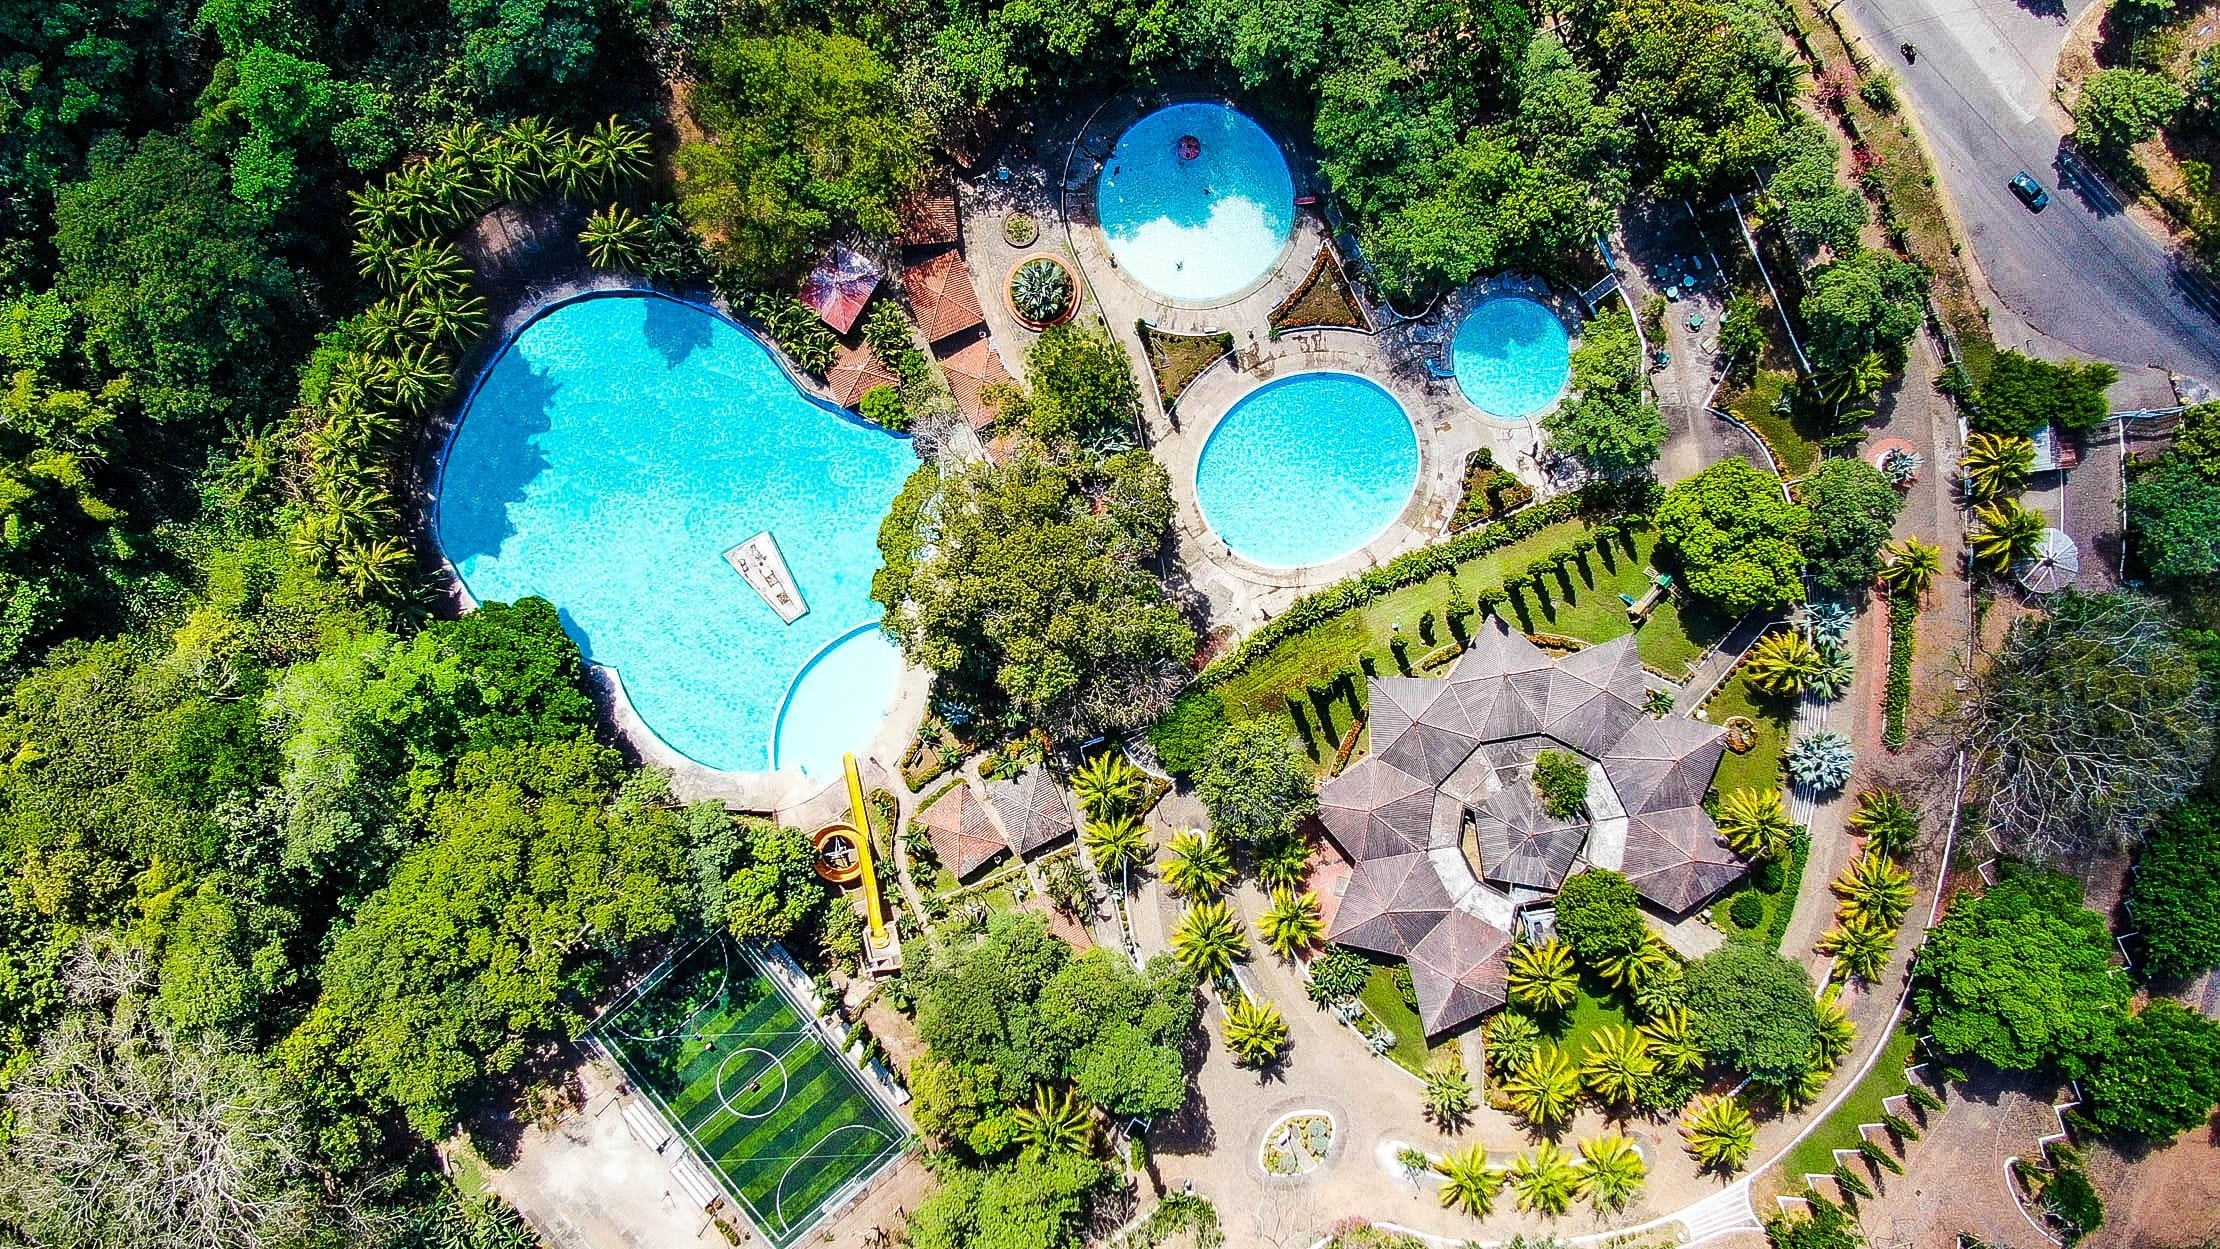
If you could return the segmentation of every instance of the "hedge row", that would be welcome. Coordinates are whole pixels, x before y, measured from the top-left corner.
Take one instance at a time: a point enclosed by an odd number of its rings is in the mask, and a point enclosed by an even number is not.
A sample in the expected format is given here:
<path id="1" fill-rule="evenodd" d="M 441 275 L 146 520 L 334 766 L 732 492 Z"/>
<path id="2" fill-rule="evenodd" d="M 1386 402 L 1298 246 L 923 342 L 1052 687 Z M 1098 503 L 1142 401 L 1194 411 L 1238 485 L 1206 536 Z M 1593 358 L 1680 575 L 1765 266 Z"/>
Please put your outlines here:
<path id="1" fill-rule="evenodd" d="M 1901 749 L 1909 739 L 1906 724 L 1912 685 L 1912 668 L 1918 600 L 1916 595 L 1899 592 L 1889 596 L 1890 643 L 1889 668 L 1885 691 L 1883 745 L 1893 752 Z"/>
<path id="2" fill-rule="evenodd" d="M 1206 689 L 1230 678 L 1286 640 L 1321 623 L 1393 591 L 1424 582 L 1466 562 L 1533 535 L 1553 525 L 1588 515 L 1647 513 L 1658 489 L 1652 480 L 1631 483 L 1598 483 L 1530 506 L 1503 521 L 1403 554 L 1382 566 L 1304 596 L 1199 674 L 1198 684 Z"/>

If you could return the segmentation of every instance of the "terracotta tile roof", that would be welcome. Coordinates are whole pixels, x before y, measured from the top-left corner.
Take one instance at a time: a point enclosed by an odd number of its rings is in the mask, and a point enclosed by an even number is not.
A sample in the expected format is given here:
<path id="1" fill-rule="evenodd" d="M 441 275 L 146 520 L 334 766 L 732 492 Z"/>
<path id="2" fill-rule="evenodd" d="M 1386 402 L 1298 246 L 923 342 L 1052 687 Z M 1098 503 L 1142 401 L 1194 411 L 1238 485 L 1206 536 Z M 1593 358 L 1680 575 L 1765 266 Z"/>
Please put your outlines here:
<path id="1" fill-rule="evenodd" d="M 1013 384 L 1015 380 L 1004 367 L 987 337 L 981 336 L 968 345 L 940 359 L 953 395 L 965 419 L 976 429 L 983 429 L 994 421 L 997 415 L 994 405 L 984 397 L 988 389 L 999 384 Z"/>
<path id="2" fill-rule="evenodd" d="M 878 386 L 899 384 L 899 378 L 880 361 L 876 353 L 866 344 L 853 347 L 841 347 L 831 368 L 827 371 L 826 380 L 835 403 L 845 408 L 856 409 L 862 396 Z"/>
<path id="3" fill-rule="evenodd" d="M 935 342 L 984 323 L 984 316 L 966 264 L 959 251 L 948 249 L 906 266 L 902 276 L 902 284 L 928 342 Z"/>
<path id="4" fill-rule="evenodd" d="M 836 246 L 829 250 L 819 264 L 805 279 L 798 297 L 838 333 L 844 335 L 851 331 L 884 275 L 880 267 L 867 258 L 844 247 Z"/>
<path id="5" fill-rule="evenodd" d="M 1064 791 L 1044 767 L 1036 764 L 1011 781 L 991 781 L 986 787 L 990 804 L 1015 852 L 1026 854 L 1075 831 L 1075 821 Z"/>
<path id="6" fill-rule="evenodd" d="M 960 237 L 959 209 L 952 182 L 945 171 L 936 171 L 915 191 L 906 197 L 896 206 L 900 224 L 898 240 L 904 247 L 927 247 L 957 243 Z"/>
<path id="7" fill-rule="evenodd" d="M 970 876 L 1008 848 L 988 818 L 987 806 L 968 782 L 960 782 L 918 815 L 918 821 L 926 830 L 937 858 L 960 880 Z"/>

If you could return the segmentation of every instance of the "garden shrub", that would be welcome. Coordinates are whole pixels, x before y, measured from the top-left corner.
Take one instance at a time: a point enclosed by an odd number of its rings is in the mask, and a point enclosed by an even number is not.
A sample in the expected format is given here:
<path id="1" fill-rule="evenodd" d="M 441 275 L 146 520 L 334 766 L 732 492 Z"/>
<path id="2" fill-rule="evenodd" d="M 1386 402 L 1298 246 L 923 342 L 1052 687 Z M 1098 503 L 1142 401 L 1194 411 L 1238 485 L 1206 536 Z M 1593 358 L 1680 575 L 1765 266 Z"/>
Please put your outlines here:
<path id="1" fill-rule="evenodd" d="M 1728 916 L 1737 927 L 1747 930 L 1755 929 L 1762 924 L 1765 918 L 1766 910 L 1762 894 L 1752 890 L 1737 893 L 1729 907 Z"/>
<path id="2" fill-rule="evenodd" d="M 1173 775 L 1188 776 L 1202 766 L 1216 742 L 1229 726 L 1224 705 L 1217 694 L 1198 685 L 1189 689 L 1176 700 L 1170 712 L 1149 728 L 1148 736 L 1158 755 L 1159 762 Z"/>
<path id="3" fill-rule="evenodd" d="M 1885 691 L 1883 745 L 1891 751 L 1900 750 L 1908 741 L 1907 718 L 1912 686 L 1912 662 L 1914 656 L 1918 595 L 1898 592 L 1890 595 L 1887 608 L 1890 626 L 1889 664 Z"/>

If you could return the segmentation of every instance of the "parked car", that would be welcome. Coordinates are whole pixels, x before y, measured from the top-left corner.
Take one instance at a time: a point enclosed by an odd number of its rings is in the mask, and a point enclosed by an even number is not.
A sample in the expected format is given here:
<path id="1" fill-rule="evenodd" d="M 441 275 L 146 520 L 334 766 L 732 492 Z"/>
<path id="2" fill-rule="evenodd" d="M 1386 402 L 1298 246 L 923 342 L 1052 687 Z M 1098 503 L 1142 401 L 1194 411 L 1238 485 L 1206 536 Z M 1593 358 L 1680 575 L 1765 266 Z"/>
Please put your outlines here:
<path id="1" fill-rule="evenodd" d="M 2027 171 L 2021 170 L 2010 181 L 2011 189 L 2031 211 L 2040 212 L 2047 206 L 2049 199 L 2047 192 Z"/>

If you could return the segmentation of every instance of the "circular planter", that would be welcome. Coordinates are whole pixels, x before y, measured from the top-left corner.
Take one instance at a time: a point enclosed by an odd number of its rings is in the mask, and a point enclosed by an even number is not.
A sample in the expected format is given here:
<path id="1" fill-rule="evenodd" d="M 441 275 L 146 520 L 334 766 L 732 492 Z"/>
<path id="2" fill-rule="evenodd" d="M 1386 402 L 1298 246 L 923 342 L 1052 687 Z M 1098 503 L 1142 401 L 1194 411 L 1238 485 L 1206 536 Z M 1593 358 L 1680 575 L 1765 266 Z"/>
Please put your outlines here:
<path id="1" fill-rule="evenodd" d="M 1047 254 L 1024 257 L 1009 270 L 1002 288 L 1007 308 L 1020 323 L 1029 329 L 1037 331 L 1068 322 L 1075 314 L 1079 304 L 1079 290 L 1076 272 L 1059 257 Z M 1058 315 L 1048 320 L 1035 320 L 1019 309 L 1014 300 L 1013 287 L 1018 273 L 1025 268 L 1037 265 L 1052 265 L 1063 274 L 1067 290 L 1067 299 L 1064 307 Z"/>
<path id="2" fill-rule="evenodd" d="M 1744 716 L 1732 716 L 1724 724 L 1727 749 L 1738 755 L 1746 754 L 1756 745 L 1758 738 L 1758 728 L 1754 721 Z"/>
<path id="3" fill-rule="evenodd" d="M 1326 1161 L 1335 1143 L 1338 1128 L 1331 1116 L 1323 1111 L 1303 1110 L 1280 1117 L 1265 1131 L 1257 1160 L 1267 1176 L 1278 1178 L 1294 1178 L 1313 1172 Z"/>
<path id="4" fill-rule="evenodd" d="M 1041 236 L 1039 222 L 1029 213 L 1022 210 L 1012 210 L 1002 219 L 1002 232 L 1006 243 L 1015 248 L 1023 249 L 1033 246 Z"/>

